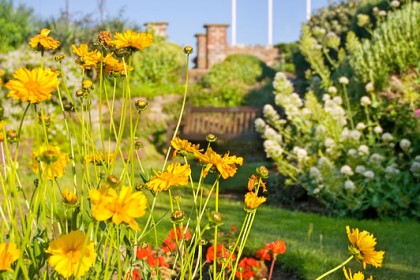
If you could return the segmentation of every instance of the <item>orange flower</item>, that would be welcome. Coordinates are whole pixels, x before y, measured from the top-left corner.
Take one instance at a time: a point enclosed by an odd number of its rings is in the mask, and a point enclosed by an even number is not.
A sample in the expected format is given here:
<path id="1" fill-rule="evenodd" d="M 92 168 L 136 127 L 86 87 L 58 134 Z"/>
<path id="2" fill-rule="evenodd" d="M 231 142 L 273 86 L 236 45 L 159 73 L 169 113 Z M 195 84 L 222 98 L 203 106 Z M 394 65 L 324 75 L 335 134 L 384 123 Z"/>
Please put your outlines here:
<path id="1" fill-rule="evenodd" d="M 102 57 L 101 53 L 97 50 L 91 51 L 88 50 L 88 45 L 86 44 L 80 44 L 79 48 L 78 48 L 74 45 L 72 45 L 72 51 L 79 57 L 76 61 L 77 64 L 81 67 L 85 69 L 92 69 L 96 67 L 100 62 Z"/>
<path id="2" fill-rule="evenodd" d="M 67 204 L 72 204 L 72 205 L 76 204 L 76 203 L 78 199 L 77 195 L 66 188 L 63 192 L 63 198 L 64 202 L 69 203 Z"/>
<path id="3" fill-rule="evenodd" d="M 189 153 L 196 154 L 201 152 L 201 151 L 198 144 L 193 144 L 187 140 L 181 139 L 179 137 L 175 137 L 175 138 L 171 140 L 171 144 L 174 149 L 173 157 L 175 157 L 179 151 L 182 155 L 191 154 Z"/>
<path id="4" fill-rule="evenodd" d="M 237 164 L 242 166 L 243 162 L 243 157 L 229 156 L 228 152 L 223 157 L 215 152 L 209 147 L 204 154 L 197 153 L 196 156 L 202 163 L 206 165 L 202 173 L 205 178 L 210 170 L 217 170 L 221 175 L 223 179 L 226 179 L 234 176 L 237 170 Z"/>
<path id="5" fill-rule="evenodd" d="M 116 40 L 111 41 L 108 43 L 116 47 L 116 49 L 126 48 L 130 48 L 136 50 L 143 50 L 144 48 L 149 47 L 152 43 L 153 42 L 153 38 L 152 34 L 141 32 L 143 33 L 137 33 L 131 30 L 127 30 L 123 33 L 116 32 L 115 36 Z"/>
<path id="6" fill-rule="evenodd" d="M 170 186 L 184 186 L 188 185 L 189 177 L 191 173 L 191 167 L 187 164 L 181 165 L 180 163 L 176 162 L 171 164 L 167 166 L 167 171 L 162 172 L 160 171 L 156 172 L 156 176 L 151 177 L 150 180 L 146 184 L 149 190 L 152 190 L 156 192 L 159 192 L 168 190 Z"/>
<path id="7" fill-rule="evenodd" d="M 49 69 L 36 68 L 31 70 L 31 71 L 25 68 L 20 68 L 15 71 L 13 77 L 17 80 L 11 80 L 6 84 L 6 88 L 10 90 L 8 96 L 16 100 L 20 100 L 23 102 L 29 101 L 31 104 L 51 99 L 51 92 L 59 85 L 58 74 L 54 72 Z"/>
<path id="8" fill-rule="evenodd" d="M 153 250 L 151 248 L 150 244 L 148 244 L 144 246 L 138 246 L 136 252 L 136 258 L 139 259 L 145 259 L 149 256 L 153 254 Z"/>
<path id="9" fill-rule="evenodd" d="M 61 43 L 57 41 L 52 38 L 53 37 L 48 36 L 51 31 L 52 30 L 46 29 L 42 29 L 40 33 L 40 34 L 37 35 L 30 39 L 30 46 L 34 49 L 38 48 L 42 50 L 57 49 L 60 44 Z"/>
<path id="10" fill-rule="evenodd" d="M 112 72 L 116 72 L 120 73 L 124 75 L 126 74 L 126 71 L 130 71 L 134 70 L 134 68 L 125 64 L 121 61 L 115 58 L 114 58 L 112 53 L 108 53 L 104 59 L 103 57 L 103 62 L 105 66 L 104 68 L 104 72 L 107 74 L 111 73 Z"/>
<path id="11" fill-rule="evenodd" d="M 248 192 L 245 196 L 245 200 L 244 202 L 246 210 L 250 210 L 250 211 L 254 210 L 260 206 L 260 205 L 266 201 L 266 198 L 264 197 L 259 197 L 253 192 Z"/>
<path id="12" fill-rule="evenodd" d="M 220 265 L 220 260 L 223 258 L 228 259 L 231 253 L 228 249 L 227 250 L 223 244 L 219 244 L 217 245 L 216 254 L 216 260 Z M 209 263 L 210 263 L 214 261 L 214 245 L 213 245 L 209 247 L 206 253 L 206 262 Z M 232 261 L 236 260 L 236 255 L 234 254 L 232 254 Z"/>
<path id="13" fill-rule="evenodd" d="M 373 235 L 366 231 L 359 232 L 358 228 L 350 230 L 350 226 L 347 226 L 346 229 L 349 241 L 352 245 L 348 247 L 349 251 L 350 251 L 357 261 L 362 262 L 364 270 L 366 268 L 366 264 L 370 264 L 375 267 L 381 267 L 384 255 L 384 251 L 375 251 L 376 239 Z"/>
<path id="14" fill-rule="evenodd" d="M 17 247 L 15 243 L 0 243 L 0 271 L 6 271 L 13 272 L 13 269 L 11 268 L 11 264 L 18 259 L 20 255 L 20 251 Z"/>
<path id="15" fill-rule="evenodd" d="M 286 251 L 286 245 L 284 241 L 280 240 L 273 242 L 265 245 L 267 246 L 267 247 L 273 254 L 274 255 L 284 254 Z"/>
<path id="16" fill-rule="evenodd" d="M 241 268 L 241 271 L 237 271 L 235 276 L 241 279 L 254 279 L 254 277 L 256 273 L 256 271 L 261 265 L 258 261 L 253 258 L 248 258 L 244 257 L 239 263 L 239 268 Z"/>

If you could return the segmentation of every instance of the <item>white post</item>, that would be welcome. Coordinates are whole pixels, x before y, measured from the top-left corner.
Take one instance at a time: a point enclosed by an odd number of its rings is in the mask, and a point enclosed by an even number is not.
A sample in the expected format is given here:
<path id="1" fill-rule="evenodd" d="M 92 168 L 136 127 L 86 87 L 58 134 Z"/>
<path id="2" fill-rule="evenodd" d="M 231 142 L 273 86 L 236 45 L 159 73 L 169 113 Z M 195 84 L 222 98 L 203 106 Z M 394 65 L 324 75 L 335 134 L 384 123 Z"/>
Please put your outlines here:
<path id="1" fill-rule="evenodd" d="M 236 45 L 236 0 L 232 0 L 232 21 L 231 38 L 231 45 L 234 46 Z"/>
<path id="2" fill-rule="evenodd" d="M 311 17 L 311 0 L 306 0 L 306 20 L 309 21 Z"/>
<path id="3" fill-rule="evenodd" d="M 273 4 L 272 0 L 268 0 L 268 41 L 267 43 L 268 47 L 272 47 L 273 43 Z"/>

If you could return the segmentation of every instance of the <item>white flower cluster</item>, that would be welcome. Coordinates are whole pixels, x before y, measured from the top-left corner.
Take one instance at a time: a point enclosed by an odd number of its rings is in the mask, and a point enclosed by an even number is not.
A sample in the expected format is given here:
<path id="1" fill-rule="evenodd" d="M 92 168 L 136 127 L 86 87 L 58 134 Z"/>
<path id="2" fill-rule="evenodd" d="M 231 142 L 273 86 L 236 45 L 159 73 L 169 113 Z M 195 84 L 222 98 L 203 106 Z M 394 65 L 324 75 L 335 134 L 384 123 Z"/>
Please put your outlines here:
<path id="1" fill-rule="evenodd" d="M 277 160 L 281 157 L 283 153 L 283 149 L 280 144 L 279 144 L 272 140 L 265 140 L 264 143 L 263 142 L 265 152 L 268 158 L 272 158 L 273 160 Z"/>
<path id="2" fill-rule="evenodd" d="M 287 79 L 286 75 L 282 72 L 277 72 L 274 79 L 273 83 L 274 91 L 275 89 L 275 94 L 289 95 L 290 94 L 294 91 L 292 83 Z"/>
<path id="3" fill-rule="evenodd" d="M 420 156 L 416 156 L 410 167 L 410 171 L 412 172 L 415 177 L 420 177 Z"/>
<path id="4" fill-rule="evenodd" d="M 347 120 L 345 111 L 341 105 L 342 101 L 341 97 L 336 96 L 332 100 L 330 95 L 326 94 L 325 93 L 323 97 L 324 103 L 324 108 L 325 112 L 329 113 L 334 120 L 338 122 L 341 126 L 345 126 L 347 124 Z"/>
<path id="5" fill-rule="evenodd" d="M 301 163 L 306 161 L 310 158 L 308 158 L 308 154 L 307 150 L 304 149 L 297 146 L 295 146 L 292 151 L 296 156 L 299 163 Z"/>

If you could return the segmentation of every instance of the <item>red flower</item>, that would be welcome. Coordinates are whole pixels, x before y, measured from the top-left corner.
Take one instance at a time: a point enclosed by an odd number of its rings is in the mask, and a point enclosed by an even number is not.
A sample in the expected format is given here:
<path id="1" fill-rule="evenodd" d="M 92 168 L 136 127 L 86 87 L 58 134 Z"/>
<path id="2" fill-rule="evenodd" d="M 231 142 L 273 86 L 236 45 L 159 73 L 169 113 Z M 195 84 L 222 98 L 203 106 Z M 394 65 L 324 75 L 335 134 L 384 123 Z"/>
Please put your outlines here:
<path id="1" fill-rule="evenodd" d="M 237 227 L 234 225 L 232 225 L 231 228 L 231 232 L 234 233 L 237 231 Z"/>
<path id="2" fill-rule="evenodd" d="M 273 255 L 284 254 L 286 251 L 286 245 L 284 241 L 280 240 L 273 242 L 268 244 L 269 249 L 272 251 Z"/>
<path id="3" fill-rule="evenodd" d="M 142 277 L 140 273 L 137 269 L 134 269 L 131 273 L 131 278 L 130 275 L 127 275 L 127 278 L 125 279 L 130 280 L 142 280 Z"/>
<path id="4" fill-rule="evenodd" d="M 190 240 L 192 238 L 191 234 L 188 229 L 188 228 L 183 227 L 180 227 L 176 228 L 176 233 L 172 228 L 169 234 L 169 237 L 175 240 L 180 240 L 184 239 L 186 241 Z"/>
<path id="5" fill-rule="evenodd" d="M 176 242 L 172 238 L 168 236 L 164 241 L 162 245 L 162 247 L 163 251 L 168 252 L 174 252 L 176 250 L 177 246 Z"/>
<path id="6" fill-rule="evenodd" d="M 254 268 L 256 268 L 260 267 L 260 263 L 256 260 L 253 258 L 248 258 L 244 257 L 239 263 L 239 267 L 242 269 L 240 271 L 236 272 L 236 277 L 240 278 L 241 279 L 250 279 L 254 277 L 255 276 L 255 272 Z"/>
<path id="7" fill-rule="evenodd" d="M 216 253 L 216 257 L 217 259 L 224 258 L 228 259 L 230 255 L 230 251 L 229 250 L 225 248 L 223 244 L 218 244 L 217 247 Z M 207 263 L 210 263 L 214 261 L 214 247 L 213 245 L 209 247 L 206 254 L 206 259 Z M 233 254 L 231 259 L 234 260 L 236 260 L 236 255 Z"/>
<path id="8" fill-rule="evenodd" d="M 166 262 L 162 256 L 155 257 L 157 256 L 155 255 L 151 255 L 147 257 L 147 262 L 150 267 L 156 267 L 154 266 L 165 267 L 169 267 L 169 266 Z"/>
<path id="9" fill-rule="evenodd" d="M 153 251 L 150 246 L 151 245 L 147 244 L 147 247 L 138 246 L 137 248 L 136 255 L 137 259 L 145 259 L 153 253 Z"/>
<path id="10" fill-rule="evenodd" d="M 266 247 L 257 251 L 256 256 L 258 259 L 270 261 L 271 260 L 270 249 Z"/>

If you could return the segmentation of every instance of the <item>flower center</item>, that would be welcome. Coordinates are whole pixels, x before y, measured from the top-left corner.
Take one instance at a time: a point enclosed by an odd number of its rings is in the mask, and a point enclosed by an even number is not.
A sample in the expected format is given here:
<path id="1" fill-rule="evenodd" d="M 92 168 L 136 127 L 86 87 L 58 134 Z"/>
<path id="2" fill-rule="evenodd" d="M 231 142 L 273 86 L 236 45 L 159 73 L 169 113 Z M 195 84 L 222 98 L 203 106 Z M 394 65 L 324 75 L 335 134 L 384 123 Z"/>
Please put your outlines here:
<path id="1" fill-rule="evenodd" d="M 29 81 L 25 83 L 25 88 L 29 91 L 36 91 L 39 87 L 39 83 L 36 81 Z"/>

